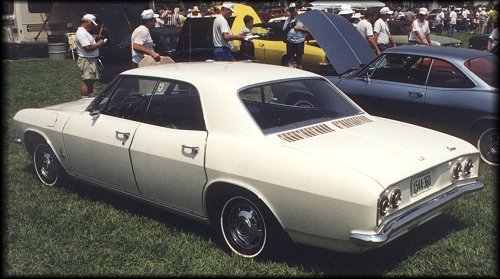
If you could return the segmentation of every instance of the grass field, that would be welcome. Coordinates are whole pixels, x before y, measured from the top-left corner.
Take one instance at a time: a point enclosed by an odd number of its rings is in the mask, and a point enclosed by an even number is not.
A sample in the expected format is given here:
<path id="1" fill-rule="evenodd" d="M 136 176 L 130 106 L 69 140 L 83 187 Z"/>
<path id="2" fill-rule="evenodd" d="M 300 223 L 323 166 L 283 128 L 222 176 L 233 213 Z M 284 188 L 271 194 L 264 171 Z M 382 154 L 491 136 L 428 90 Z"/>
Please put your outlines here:
<path id="1" fill-rule="evenodd" d="M 295 245 L 285 248 L 274 258 L 262 261 L 245 259 L 232 255 L 214 241 L 210 227 L 188 221 L 145 204 L 111 194 L 94 186 L 72 181 L 60 188 L 45 187 L 37 182 L 32 161 L 20 146 L 13 143 L 12 116 L 21 108 L 40 107 L 78 99 L 80 82 L 78 69 L 72 60 L 56 61 L 42 59 L 4 62 L 3 105 L 4 110 L 3 189 L 3 276 L 10 276 L 233 276 L 327 276 L 331 275 L 360 276 L 370 275 L 381 276 L 498 276 L 497 224 L 498 206 L 498 169 L 482 164 L 480 176 L 486 187 L 482 190 L 462 199 L 445 214 L 386 245 L 378 250 L 359 255 L 352 255 Z"/>

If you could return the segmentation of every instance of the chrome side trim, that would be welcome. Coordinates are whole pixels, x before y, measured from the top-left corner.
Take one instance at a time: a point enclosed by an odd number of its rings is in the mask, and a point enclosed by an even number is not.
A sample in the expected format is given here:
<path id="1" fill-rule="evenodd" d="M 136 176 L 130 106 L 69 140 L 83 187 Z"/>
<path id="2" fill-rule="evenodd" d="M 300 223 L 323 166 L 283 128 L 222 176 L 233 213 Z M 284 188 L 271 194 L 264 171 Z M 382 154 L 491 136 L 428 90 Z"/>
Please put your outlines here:
<path id="1" fill-rule="evenodd" d="M 424 223 L 441 213 L 442 210 L 452 201 L 467 193 L 483 189 L 484 185 L 481 181 L 476 181 L 462 185 L 461 185 L 432 199 L 421 205 L 390 221 L 377 233 L 361 233 L 354 231 L 350 234 L 350 240 L 357 244 L 374 247 L 378 247 L 383 245 L 403 234 L 412 228 Z"/>

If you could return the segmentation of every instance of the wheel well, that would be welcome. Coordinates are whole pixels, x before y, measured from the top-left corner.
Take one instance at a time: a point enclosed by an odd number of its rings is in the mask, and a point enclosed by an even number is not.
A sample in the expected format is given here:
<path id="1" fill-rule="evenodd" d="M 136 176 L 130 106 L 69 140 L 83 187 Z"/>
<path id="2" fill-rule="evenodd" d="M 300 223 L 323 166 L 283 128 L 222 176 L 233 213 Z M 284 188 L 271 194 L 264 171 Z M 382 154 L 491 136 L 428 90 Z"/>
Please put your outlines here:
<path id="1" fill-rule="evenodd" d="M 210 186 L 207 191 L 205 195 L 205 205 L 210 222 L 210 223 L 215 224 L 218 222 L 218 210 L 222 207 L 224 202 L 230 197 L 238 194 L 243 195 L 247 195 L 261 201 L 267 208 L 268 211 L 272 213 L 267 204 L 254 193 L 251 191 L 240 186 L 228 183 L 217 183 Z M 276 220 L 276 215 L 275 217 L 273 213 L 273 215 Z"/>
<path id="2" fill-rule="evenodd" d="M 47 142 L 43 136 L 35 132 L 27 131 L 24 136 L 25 145 L 27 150 L 30 155 L 33 155 L 35 147 L 40 143 Z"/>
<path id="3" fill-rule="evenodd" d="M 474 145 L 475 145 L 477 141 L 480 134 L 485 130 L 490 127 L 497 127 L 497 120 L 493 119 L 482 119 L 484 120 L 480 120 L 473 124 L 469 138 L 469 141 L 474 143 Z"/>
<path id="4" fill-rule="evenodd" d="M 287 66 L 289 58 L 288 54 L 285 53 L 281 58 L 281 62 L 280 60 L 282 66 Z"/>

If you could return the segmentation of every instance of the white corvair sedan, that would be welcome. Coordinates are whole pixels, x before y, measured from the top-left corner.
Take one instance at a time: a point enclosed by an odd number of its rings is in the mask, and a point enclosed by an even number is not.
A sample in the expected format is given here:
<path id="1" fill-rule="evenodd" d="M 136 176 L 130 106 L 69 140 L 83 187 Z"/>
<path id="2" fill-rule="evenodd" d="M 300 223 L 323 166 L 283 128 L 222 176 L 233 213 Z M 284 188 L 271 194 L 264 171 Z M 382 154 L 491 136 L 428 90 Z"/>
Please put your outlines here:
<path id="1" fill-rule="evenodd" d="M 219 228 L 221 237 L 232 251 L 244 257 L 257 257 L 270 250 L 285 233 L 296 243 L 355 253 L 383 245 L 441 213 L 446 207 L 462 195 L 482 188 L 484 184 L 478 181 L 479 154 L 476 148 L 463 140 L 421 127 L 368 115 L 324 77 L 309 72 L 285 67 L 244 62 L 197 62 L 170 64 L 133 69 L 122 73 L 108 85 L 98 97 L 37 109 L 24 109 L 15 114 L 16 142 L 22 143 L 33 159 L 37 176 L 44 185 L 57 185 L 66 177 L 77 178 L 150 203 Z"/>

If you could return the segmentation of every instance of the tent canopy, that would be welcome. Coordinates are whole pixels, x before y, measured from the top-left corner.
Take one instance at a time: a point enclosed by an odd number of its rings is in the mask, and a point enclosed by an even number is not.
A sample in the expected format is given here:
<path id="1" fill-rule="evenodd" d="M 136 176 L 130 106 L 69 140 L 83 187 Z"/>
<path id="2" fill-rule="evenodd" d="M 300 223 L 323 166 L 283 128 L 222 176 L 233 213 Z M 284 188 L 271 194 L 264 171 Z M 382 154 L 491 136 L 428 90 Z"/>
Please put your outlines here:
<path id="1" fill-rule="evenodd" d="M 340 9 L 341 6 L 346 4 L 351 5 L 351 8 L 356 9 L 360 9 L 364 10 L 370 8 L 381 8 L 385 6 L 386 5 L 382 2 L 378 1 L 315 1 L 309 3 L 312 5 L 312 9 L 326 10 L 327 9 Z"/>

